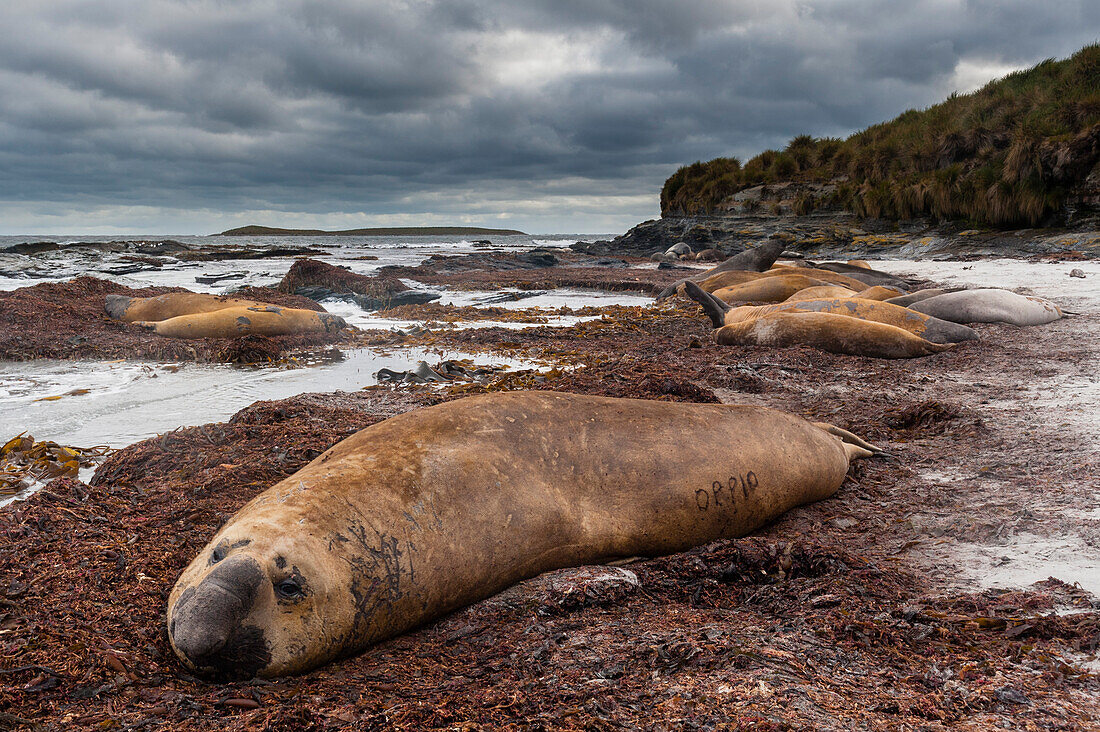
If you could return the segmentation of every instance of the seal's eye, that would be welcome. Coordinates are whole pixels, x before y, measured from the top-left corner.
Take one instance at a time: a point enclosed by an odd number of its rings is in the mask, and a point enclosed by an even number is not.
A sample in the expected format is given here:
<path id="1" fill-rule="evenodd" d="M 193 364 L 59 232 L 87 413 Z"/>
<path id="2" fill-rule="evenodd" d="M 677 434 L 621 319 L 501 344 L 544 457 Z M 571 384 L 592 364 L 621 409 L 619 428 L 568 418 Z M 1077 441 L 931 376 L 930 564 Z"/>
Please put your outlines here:
<path id="1" fill-rule="evenodd" d="M 212 552 L 210 560 L 210 563 L 213 564 L 220 562 L 224 558 L 226 554 L 226 548 L 222 545 L 218 545 Z"/>
<path id="2" fill-rule="evenodd" d="M 286 579 L 275 585 L 275 589 L 276 593 L 280 598 L 294 600 L 300 599 L 304 596 L 303 589 L 299 583 L 292 579 Z"/>

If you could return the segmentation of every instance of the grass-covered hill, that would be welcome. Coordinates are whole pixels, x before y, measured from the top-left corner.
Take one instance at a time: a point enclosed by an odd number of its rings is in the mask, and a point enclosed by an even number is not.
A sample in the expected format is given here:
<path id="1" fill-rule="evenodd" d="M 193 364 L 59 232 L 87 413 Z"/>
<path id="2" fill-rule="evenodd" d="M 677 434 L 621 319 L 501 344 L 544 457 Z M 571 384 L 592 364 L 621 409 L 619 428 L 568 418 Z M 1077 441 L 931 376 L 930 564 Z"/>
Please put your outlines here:
<path id="1" fill-rule="evenodd" d="M 961 219 L 998 226 L 1035 225 L 1061 209 L 1069 192 L 1087 176 L 1100 159 L 1100 43 L 1086 47 L 1064 61 L 1047 60 L 1030 69 L 1009 74 L 968 95 L 957 94 L 926 110 L 909 110 L 893 120 L 867 128 L 846 139 L 797 136 L 782 150 L 768 150 L 743 163 L 732 157 L 682 167 L 666 181 L 661 194 L 662 216 L 676 216 L 725 213 L 735 193 L 755 186 L 782 183 L 829 184 L 808 186 L 793 202 L 793 213 L 806 214 L 820 207 L 841 208 L 866 217 L 907 219 L 924 215 L 938 220 Z"/>

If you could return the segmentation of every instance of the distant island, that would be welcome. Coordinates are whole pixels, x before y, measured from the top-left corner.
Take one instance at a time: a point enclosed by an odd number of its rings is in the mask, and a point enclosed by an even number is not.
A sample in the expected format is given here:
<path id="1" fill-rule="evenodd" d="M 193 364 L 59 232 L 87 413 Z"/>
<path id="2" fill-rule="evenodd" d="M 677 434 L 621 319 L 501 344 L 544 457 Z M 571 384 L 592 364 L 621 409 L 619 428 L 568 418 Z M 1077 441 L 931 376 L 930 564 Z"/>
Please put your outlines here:
<path id="1" fill-rule="evenodd" d="M 456 236 L 479 235 L 527 235 L 523 232 L 516 230 L 473 227 L 408 227 L 386 228 L 368 228 L 332 231 L 312 229 L 288 229 L 251 225 L 225 231 L 215 236 Z"/>

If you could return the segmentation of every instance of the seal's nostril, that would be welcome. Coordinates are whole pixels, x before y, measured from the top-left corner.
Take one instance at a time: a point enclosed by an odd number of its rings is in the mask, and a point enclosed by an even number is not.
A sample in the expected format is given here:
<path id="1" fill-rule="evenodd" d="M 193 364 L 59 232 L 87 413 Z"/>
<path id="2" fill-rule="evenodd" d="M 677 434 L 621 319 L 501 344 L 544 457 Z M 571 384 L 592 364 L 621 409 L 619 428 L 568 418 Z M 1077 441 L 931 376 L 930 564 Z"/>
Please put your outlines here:
<path id="1" fill-rule="evenodd" d="M 190 628 L 191 632 L 185 632 L 181 634 L 175 634 L 172 639 L 174 645 L 181 655 L 192 664 L 197 667 L 208 666 L 206 662 L 223 649 L 228 641 L 229 635 L 225 633 L 219 633 L 216 629 Z"/>

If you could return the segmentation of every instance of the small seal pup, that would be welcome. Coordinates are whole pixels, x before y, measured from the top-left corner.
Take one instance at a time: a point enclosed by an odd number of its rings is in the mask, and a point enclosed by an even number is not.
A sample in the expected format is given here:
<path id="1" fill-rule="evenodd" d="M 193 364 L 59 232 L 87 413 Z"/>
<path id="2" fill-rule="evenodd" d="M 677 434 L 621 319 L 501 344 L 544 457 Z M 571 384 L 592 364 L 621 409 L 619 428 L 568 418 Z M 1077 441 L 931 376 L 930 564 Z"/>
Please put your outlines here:
<path id="1" fill-rule="evenodd" d="M 241 299 L 202 293 L 184 292 L 174 292 L 146 298 L 135 298 L 117 294 L 107 294 L 105 301 L 105 310 L 111 318 L 127 322 L 150 321 L 160 321 L 183 315 L 190 315 L 209 312 L 236 307 L 265 307 L 269 304 L 246 299 Z"/>
<path id="2" fill-rule="evenodd" d="M 339 443 L 238 510 L 182 573 L 168 600 L 167 621 L 171 646 L 187 666 L 208 673 L 268 677 L 304 672 L 401 633 L 545 571 L 622 557 L 670 554 L 720 538 L 743 536 L 798 505 L 831 497 L 844 480 L 851 461 L 880 451 L 846 431 L 769 408 L 621 399 L 540 391 L 479 395 L 405 413 L 367 428 Z"/>
<path id="3" fill-rule="evenodd" d="M 1038 297 L 1026 296 L 1002 289 L 973 289 L 947 293 L 921 300 L 908 306 L 910 309 L 957 323 L 971 323 L 978 322 L 991 323 L 1000 322 L 1020 326 L 1030 326 L 1048 323 L 1063 317 L 1063 312 L 1054 303 Z"/>
<path id="4" fill-rule="evenodd" d="M 253 306 L 224 308 L 208 312 L 178 316 L 158 321 L 138 321 L 134 323 L 163 336 L 188 339 L 195 338 L 234 338 L 252 334 L 272 336 L 339 331 L 346 326 L 346 321 L 341 317 L 328 313 L 272 305 L 258 304 Z"/>

